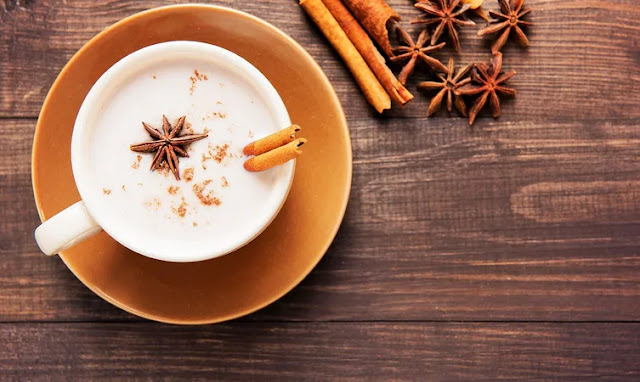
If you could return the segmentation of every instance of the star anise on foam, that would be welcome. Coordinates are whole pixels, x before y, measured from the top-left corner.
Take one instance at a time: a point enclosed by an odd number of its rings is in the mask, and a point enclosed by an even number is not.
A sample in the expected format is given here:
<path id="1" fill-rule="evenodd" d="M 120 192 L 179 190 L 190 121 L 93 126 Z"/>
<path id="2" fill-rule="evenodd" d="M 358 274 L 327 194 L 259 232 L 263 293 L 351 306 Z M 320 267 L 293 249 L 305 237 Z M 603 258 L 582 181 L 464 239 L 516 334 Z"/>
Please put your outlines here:
<path id="1" fill-rule="evenodd" d="M 501 114 L 500 100 L 498 94 L 513 96 L 517 95 L 515 90 L 506 86 L 503 84 L 517 73 L 514 70 L 507 73 L 502 73 L 502 53 L 496 52 L 493 57 L 490 64 L 485 63 L 475 64 L 471 76 L 472 82 L 456 90 L 457 94 L 467 96 L 479 95 L 469 113 L 469 124 L 473 124 L 480 110 L 485 106 L 487 99 L 489 100 L 493 118 L 498 118 Z"/>
<path id="2" fill-rule="evenodd" d="M 495 18 L 488 27 L 481 30 L 476 33 L 479 37 L 503 31 L 497 40 L 493 43 L 491 48 L 493 53 L 497 52 L 503 47 L 511 33 L 512 30 L 520 44 L 524 49 L 529 45 L 529 41 L 526 35 L 519 26 L 530 26 L 534 23 L 522 20 L 523 17 L 531 12 L 531 9 L 523 7 L 524 0 L 500 0 L 500 6 L 503 13 L 489 11 L 490 15 Z"/>
<path id="3" fill-rule="evenodd" d="M 454 25 L 469 26 L 474 26 L 476 22 L 460 18 L 470 8 L 469 4 L 460 5 L 460 0 L 421 0 L 415 4 L 415 7 L 427 14 L 422 17 L 411 21 L 411 23 L 417 23 L 429 25 L 439 23 L 432 35 L 431 40 L 431 45 L 433 45 L 440 39 L 446 27 L 452 43 L 456 51 L 460 51 L 460 46 L 458 34 Z"/>
<path id="4" fill-rule="evenodd" d="M 417 60 L 420 59 L 435 71 L 440 71 L 446 73 L 448 69 L 438 60 L 428 55 L 428 53 L 441 49 L 446 43 L 442 43 L 435 45 L 424 46 L 429 38 L 428 30 L 424 29 L 418 37 L 416 43 L 407 32 L 398 27 L 396 31 L 399 40 L 406 44 L 406 46 L 393 47 L 394 56 L 390 58 L 393 62 L 408 60 L 398 76 L 399 81 L 404 85 L 410 75 L 414 70 Z"/>
<path id="5" fill-rule="evenodd" d="M 180 180 L 178 159 L 178 155 L 184 157 L 190 157 L 184 147 L 194 142 L 205 138 L 209 134 L 194 134 L 178 136 L 184 125 L 185 121 L 185 115 L 179 118 L 173 128 L 164 114 L 163 121 L 162 132 L 152 127 L 143 121 L 142 124 L 145 129 L 154 140 L 137 144 L 130 145 L 131 150 L 137 152 L 156 152 L 152 161 L 150 169 L 154 170 L 162 167 L 165 162 L 167 164 L 177 180 Z"/>
<path id="6" fill-rule="evenodd" d="M 436 113 L 440 108 L 446 94 L 447 110 L 451 113 L 454 103 L 456 108 L 465 118 L 468 114 L 467 108 L 462 96 L 454 92 L 459 88 L 471 82 L 471 78 L 465 76 L 469 73 L 472 66 L 471 64 L 461 68 L 455 75 L 455 65 L 453 57 L 450 57 L 448 64 L 448 73 L 446 78 L 440 74 L 436 74 L 441 81 L 439 82 L 425 81 L 418 84 L 418 90 L 440 90 L 431 100 L 427 113 L 427 118 Z"/>

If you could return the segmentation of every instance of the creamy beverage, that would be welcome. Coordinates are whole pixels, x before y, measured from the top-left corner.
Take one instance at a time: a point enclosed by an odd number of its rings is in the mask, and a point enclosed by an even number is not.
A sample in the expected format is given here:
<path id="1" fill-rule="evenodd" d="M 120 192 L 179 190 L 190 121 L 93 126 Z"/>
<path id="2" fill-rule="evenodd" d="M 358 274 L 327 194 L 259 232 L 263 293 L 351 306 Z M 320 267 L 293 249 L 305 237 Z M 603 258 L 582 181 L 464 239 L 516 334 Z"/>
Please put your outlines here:
<path id="1" fill-rule="evenodd" d="M 263 172 L 253 173 L 244 170 L 242 148 L 248 143 L 285 127 L 290 122 L 274 111 L 273 101 L 244 73 L 233 68 L 235 64 L 188 52 L 175 51 L 175 54 L 129 68 L 105 86 L 86 121 L 86 132 L 76 139 L 82 140 L 77 145 L 87 159 L 78 165 L 74 164 L 74 173 L 88 173 L 87 187 L 82 190 L 83 199 L 92 201 L 92 215 L 100 216 L 99 224 L 130 248 L 150 255 L 171 253 L 179 262 L 181 253 L 189 254 L 189 260 L 196 253 L 231 251 L 259 233 L 272 219 L 284 200 L 293 174 L 293 162 Z M 184 126 L 177 136 L 208 133 L 207 137 L 183 147 L 190 157 L 178 157 L 179 181 L 166 165 L 151 172 L 150 168 L 155 152 L 143 153 L 131 151 L 130 145 L 155 140 L 143 126 L 142 121 L 162 133 L 163 114 L 174 127 L 180 117 L 185 116 Z"/>

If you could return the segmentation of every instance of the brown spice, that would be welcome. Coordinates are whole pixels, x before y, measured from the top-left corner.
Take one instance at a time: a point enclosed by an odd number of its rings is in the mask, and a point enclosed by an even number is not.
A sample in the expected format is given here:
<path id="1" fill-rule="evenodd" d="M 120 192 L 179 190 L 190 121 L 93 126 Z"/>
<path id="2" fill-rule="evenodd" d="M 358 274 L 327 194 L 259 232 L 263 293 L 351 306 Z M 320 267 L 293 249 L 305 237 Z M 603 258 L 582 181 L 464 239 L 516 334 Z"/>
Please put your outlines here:
<path id="1" fill-rule="evenodd" d="M 194 168 L 192 167 L 188 167 L 190 168 L 186 168 L 183 173 L 183 177 L 186 182 L 191 182 L 189 181 L 193 180 L 194 174 Z"/>
<path id="2" fill-rule="evenodd" d="M 180 217 L 182 218 L 185 216 L 186 216 L 188 204 L 185 202 L 183 200 L 177 208 L 173 207 L 171 208 L 173 212 L 174 213 Z"/>
<path id="3" fill-rule="evenodd" d="M 192 124 L 188 122 L 186 123 L 185 124 L 185 130 L 191 134 L 195 133 L 194 132 L 193 127 L 192 129 Z"/>
<path id="4" fill-rule="evenodd" d="M 210 144 L 208 146 L 208 156 L 203 152 L 201 161 L 203 169 L 206 169 L 206 161 L 213 160 L 218 163 L 222 163 L 226 157 L 233 157 L 233 155 L 228 153 L 229 144 L 219 145 L 214 146 Z"/>
<path id="5" fill-rule="evenodd" d="M 170 185 L 167 190 L 169 194 L 174 195 L 178 194 L 177 193 L 180 189 L 181 188 L 176 186 Z"/>
<path id="6" fill-rule="evenodd" d="M 213 154 L 210 150 L 209 152 L 212 157 L 217 163 L 221 163 L 227 156 L 227 151 L 229 147 L 229 145 L 227 144 L 221 145 L 223 146 L 217 145 L 215 147 L 215 154 Z"/>
<path id="7" fill-rule="evenodd" d="M 415 23 L 430 25 L 438 24 L 431 38 L 431 45 L 436 44 L 440 39 L 444 31 L 447 31 L 452 44 L 456 51 L 460 51 L 460 46 L 458 33 L 455 26 L 475 26 L 475 22 L 464 19 L 464 13 L 471 8 L 469 4 L 460 4 L 459 0 L 429 0 L 416 3 L 414 6 L 426 13 L 421 17 L 410 22 Z"/>
<path id="8" fill-rule="evenodd" d="M 429 81 L 420 82 L 418 85 L 418 90 L 438 90 L 438 93 L 432 99 L 427 112 L 427 117 L 431 116 L 439 110 L 446 96 L 447 111 L 452 112 L 453 104 L 464 117 L 468 115 L 467 108 L 462 96 L 456 93 L 457 89 L 468 84 L 471 80 L 467 75 L 473 65 L 468 65 L 462 68 L 455 75 L 455 67 L 454 58 L 450 57 L 448 64 L 448 73 L 446 77 L 440 74 L 436 74 L 440 80 L 439 82 Z"/>
<path id="9" fill-rule="evenodd" d="M 263 171 L 284 163 L 297 157 L 302 153 L 300 147 L 308 141 L 303 138 L 299 138 L 285 145 L 272 150 L 260 155 L 252 157 L 244 163 L 244 168 L 248 171 L 254 172 L 259 171 Z"/>
<path id="10" fill-rule="evenodd" d="M 512 96 L 516 96 L 516 90 L 507 86 L 505 82 L 514 76 L 517 72 L 513 71 L 502 73 L 502 53 L 496 52 L 493 57 L 490 64 L 484 63 L 475 64 L 471 76 L 472 82 L 456 90 L 457 94 L 465 96 L 478 96 L 469 112 L 469 125 L 473 124 L 479 112 L 489 100 L 489 104 L 493 118 L 498 118 L 501 114 L 500 99 L 498 95 Z"/>
<path id="11" fill-rule="evenodd" d="M 448 69 L 438 60 L 430 56 L 429 54 L 444 47 L 444 42 L 437 45 L 430 45 L 426 44 L 430 36 L 426 28 L 420 33 L 416 43 L 409 34 L 399 27 L 396 30 L 398 37 L 405 45 L 395 47 L 393 50 L 394 56 L 389 59 L 394 62 L 407 61 L 398 76 L 400 83 L 405 85 L 409 76 L 413 73 L 416 64 L 418 60 L 422 61 L 434 71 L 447 73 Z"/>
<path id="12" fill-rule="evenodd" d="M 248 137 L 250 138 L 254 138 L 255 136 L 254 132 L 251 130 L 248 132 Z"/>
<path id="13" fill-rule="evenodd" d="M 226 177 L 222 176 L 221 179 L 221 187 L 228 187 L 229 185 L 228 181 L 227 181 Z"/>
<path id="14" fill-rule="evenodd" d="M 242 151 L 244 155 L 249 155 L 256 156 L 287 144 L 294 140 L 296 135 L 302 130 L 299 125 L 292 125 L 280 130 L 261 139 L 252 142 L 245 146 Z"/>
<path id="15" fill-rule="evenodd" d="M 205 189 L 212 181 L 211 179 L 198 183 L 194 184 L 192 188 L 193 192 L 203 205 L 209 206 L 213 205 L 217 206 L 221 205 L 220 199 L 214 196 L 214 191 L 210 190 L 205 194 Z"/>
<path id="16" fill-rule="evenodd" d="M 142 157 L 141 155 L 137 155 L 135 161 L 132 163 L 131 168 L 136 169 L 138 169 L 140 166 L 140 164 Z"/>
<path id="17" fill-rule="evenodd" d="M 158 171 L 158 172 L 166 177 L 169 175 L 170 170 L 168 164 L 165 162 L 163 162 L 160 166 L 155 169 Z"/>
<path id="18" fill-rule="evenodd" d="M 521 19 L 532 11 L 530 9 L 523 6 L 525 0 L 512 0 L 509 2 L 506 0 L 501 0 L 500 3 L 501 12 L 488 11 L 494 19 L 489 26 L 479 31 L 477 34 L 480 37 L 502 31 L 498 39 L 493 43 L 491 48 L 493 53 L 499 52 L 510 36 L 512 31 L 520 45 L 524 48 L 529 47 L 529 41 L 521 26 L 530 26 L 534 23 Z"/>
<path id="19" fill-rule="evenodd" d="M 137 144 L 129 145 L 132 151 L 148 153 L 156 151 L 150 167 L 152 171 L 166 163 L 174 175 L 176 180 L 180 180 L 179 171 L 179 163 L 178 156 L 189 157 L 185 147 L 196 141 L 206 138 L 209 135 L 205 134 L 194 135 L 196 134 L 177 136 L 183 128 L 185 121 L 185 116 L 180 117 L 173 127 L 169 122 L 165 115 L 162 116 L 163 121 L 162 132 L 155 129 L 146 123 L 142 122 L 143 127 L 154 140 Z"/>
<path id="20" fill-rule="evenodd" d="M 156 75 L 153 75 L 152 77 L 153 79 L 157 79 Z"/>
<path id="21" fill-rule="evenodd" d="M 122 190 L 126 192 L 126 188 L 125 185 L 122 185 Z"/>
<path id="22" fill-rule="evenodd" d="M 161 201 L 159 199 L 155 198 L 151 201 L 148 201 L 144 203 L 145 207 L 149 208 L 153 208 L 154 210 L 158 210 L 161 205 Z"/>
<path id="23" fill-rule="evenodd" d="M 197 222 L 194 222 L 192 223 L 193 227 L 197 227 L 198 226 Z"/>
<path id="24" fill-rule="evenodd" d="M 194 73 L 195 76 L 190 76 L 191 87 L 190 88 L 190 93 L 192 96 L 196 88 L 196 83 L 199 81 L 207 81 L 208 79 L 207 75 L 199 73 L 200 72 L 196 69 L 195 68 Z"/>
<path id="25" fill-rule="evenodd" d="M 355 18 L 382 49 L 387 56 L 391 56 L 391 49 L 388 36 L 388 31 L 390 27 L 401 19 L 399 15 L 383 0 L 343 0 L 346 6 L 348 7 Z"/>
<path id="26" fill-rule="evenodd" d="M 109 189 L 103 188 L 103 193 L 104 195 L 108 195 L 111 194 L 111 190 Z"/>
<path id="27" fill-rule="evenodd" d="M 211 158 L 207 156 L 203 153 L 202 152 L 202 156 L 201 163 L 202 167 L 205 171 L 207 169 L 206 162 L 207 160 L 211 159 Z"/>
<path id="28" fill-rule="evenodd" d="M 227 118 L 228 114 L 224 112 L 211 112 L 211 114 L 209 114 L 202 118 L 203 121 L 213 119 L 220 118 L 218 119 L 223 119 Z"/>

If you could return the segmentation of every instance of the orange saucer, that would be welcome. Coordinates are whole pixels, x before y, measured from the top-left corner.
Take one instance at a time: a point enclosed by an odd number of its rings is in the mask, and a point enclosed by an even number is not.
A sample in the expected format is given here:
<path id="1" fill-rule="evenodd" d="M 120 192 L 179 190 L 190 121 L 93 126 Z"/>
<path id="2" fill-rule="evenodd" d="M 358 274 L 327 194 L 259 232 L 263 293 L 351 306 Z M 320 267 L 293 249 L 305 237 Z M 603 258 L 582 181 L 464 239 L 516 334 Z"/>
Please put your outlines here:
<path id="1" fill-rule="evenodd" d="M 293 122 L 302 126 L 309 143 L 298 161 L 293 185 L 286 203 L 275 221 L 255 240 L 240 250 L 220 258 L 196 263 L 170 263 L 154 260 L 134 253 L 120 245 L 103 232 L 62 253 L 61 257 L 72 272 L 91 290 L 114 305 L 139 316 L 158 321 L 180 324 L 198 324 L 219 322 L 249 314 L 273 302 L 295 287 L 316 265 L 329 247 L 342 221 L 350 192 L 352 169 L 351 143 L 345 117 L 335 92 L 321 69 L 303 48 L 277 28 L 253 16 L 227 8 L 203 5 L 183 5 L 159 8 L 140 13 L 120 21 L 95 37 L 76 54 L 61 72 L 48 95 L 39 118 L 33 145 L 32 171 L 35 199 L 41 219 L 45 220 L 79 200 L 70 165 L 71 136 L 76 115 L 84 98 L 95 81 L 113 64 L 130 53 L 149 45 L 172 40 L 194 40 L 221 46 L 247 59 L 269 79 L 281 95 Z"/>

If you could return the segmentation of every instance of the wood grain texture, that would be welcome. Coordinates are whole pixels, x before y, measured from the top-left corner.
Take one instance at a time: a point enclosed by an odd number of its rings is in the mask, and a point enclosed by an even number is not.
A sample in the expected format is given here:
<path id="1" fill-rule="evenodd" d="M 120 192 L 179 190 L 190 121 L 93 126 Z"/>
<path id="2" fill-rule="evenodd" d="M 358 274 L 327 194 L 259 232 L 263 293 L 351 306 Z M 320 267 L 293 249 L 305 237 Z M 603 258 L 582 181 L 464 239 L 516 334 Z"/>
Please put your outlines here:
<path id="1" fill-rule="evenodd" d="M 344 105 L 351 131 L 354 153 L 353 191 L 345 220 L 334 244 L 317 268 L 291 293 L 262 311 L 229 324 L 183 328 L 147 323 L 106 303 L 81 285 L 59 259 L 42 257 L 32 238 L 39 220 L 34 207 L 29 164 L 35 120 L 48 89 L 68 59 L 95 34 L 125 16 L 157 6 L 188 2 L 184 0 L 1 0 L 0 5 L 0 129 L 6 141 L 0 153 L 0 346 L 0 380 L 124 379 L 129 380 L 185 379 L 252 380 L 501 380 L 638 380 L 640 376 L 640 162 L 640 4 L 635 0 L 527 0 L 536 26 L 530 31 L 532 46 L 525 52 L 510 41 L 505 50 L 505 68 L 519 71 L 510 83 L 518 92 L 518 98 L 504 102 L 502 119 L 494 121 L 485 114 L 471 131 L 463 119 L 441 112 L 433 119 L 424 118 L 430 96 L 418 93 L 409 106 L 377 117 L 363 98 L 347 69 L 294 0 L 239 1 L 221 0 L 214 3 L 250 12 L 276 25 L 303 45 L 326 71 Z M 456 56 L 458 63 L 486 59 L 489 43 L 475 38 L 477 27 L 461 31 L 463 55 Z M 418 15 L 410 0 L 388 0 L 406 23 Z M 420 67 L 408 85 L 409 89 L 431 76 Z M 445 61 L 453 51 L 447 48 L 436 56 Z M 497 8 L 497 1 L 486 1 L 489 10 Z"/>
<path id="2" fill-rule="evenodd" d="M 5 352 L 0 352 L 0 372 L 6 379 L 29 380 L 149 380 L 227 380 L 328 381 L 390 380 L 435 381 L 470 380 L 494 381 L 499 380 L 603 380 L 632 381 L 640 378 L 640 339 L 638 324 L 530 324 L 378 323 L 337 323 L 244 324 L 191 327 L 170 327 L 156 324 L 94 323 L 72 324 L 8 324 L 0 326 L 0 339 L 7 347 Z"/>
<path id="3" fill-rule="evenodd" d="M 351 121 L 354 152 L 354 185 L 345 221 L 332 247 L 318 267 L 299 287 L 270 307 L 244 320 L 587 320 L 638 320 L 640 313 L 637 302 L 640 295 L 640 205 L 638 176 L 640 149 L 640 130 L 631 125 L 600 126 L 575 123 L 535 125 L 530 123 L 509 124 L 493 123 L 483 132 L 470 133 L 466 126 L 436 127 L 408 120 L 388 121 L 387 126 L 378 126 L 365 119 Z M 81 285 L 58 259 L 41 256 L 31 235 L 39 220 L 34 210 L 28 165 L 33 122 L 29 120 L 4 120 L 2 129 L 10 134 L 13 151 L 0 153 L 2 182 L 2 256 L 0 284 L 0 320 L 85 320 L 134 319 L 99 299 Z M 587 130 L 594 138 L 582 138 Z"/>
<path id="4" fill-rule="evenodd" d="M 503 108 L 503 122 L 552 120 L 557 121 L 632 120 L 640 117 L 637 101 L 640 97 L 640 14 L 640 8 L 635 0 L 527 0 L 533 11 L 531 18 L 537 25 L 530 31 L 532 46 L 524 52 L 511 41 L 505 48 L 505 68 L 517 70 L 519 74 L 510 82 L 518 91 L 518 97 Z M 25 6 L 0 11 L 0 54 L 8 59 L 0 68 L 0 116 L 37 116 L 47 91 L 62 67 L 77 50 L 99 31 L 126 16 L 152 7 L 189 1 L 87 0 L 66 1 L 60 0 L 20 2 Z M 359 91 L 343 63 L 294 0 L 274 0 L 251 2 L 232 0 L 221 0 L 214 3 L 246 11 L 274 24 L 302 44 L 318 61 L 332 81 L 349 116 L 373 117 L 374 113 L 362 97 L 351 97 Z M 486 60 L 489 42 L 475 37 L 478 28 L 463 28 L 461 35 L 462 53 L 459 61 Z M 404 110 L 395 110 L 388 114 L 395 117 L 424 117 L 430 97 L 421 95 Z M 420 14 L 409 0 L 396 0 L 390 2 L 403 18 L 404 26 Z M 407 87 L 414 92 L 417 81 L 430 78 L 423 68 L 417 72 Z M 454 52 L 448 47 L 435 56 L 444 61 Z M 497 7 L 497 2 L 487 2 L 489 10 Z M 431 124 L 442 126 L 442 122 L 435 118 Z M 477 126 L 485 126 L 482 119 Z"/>

